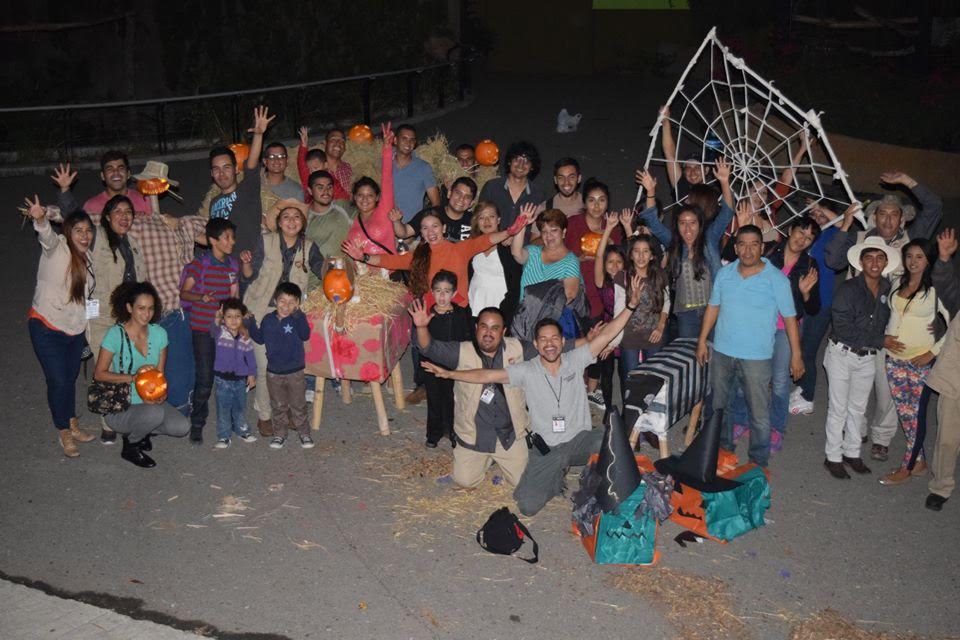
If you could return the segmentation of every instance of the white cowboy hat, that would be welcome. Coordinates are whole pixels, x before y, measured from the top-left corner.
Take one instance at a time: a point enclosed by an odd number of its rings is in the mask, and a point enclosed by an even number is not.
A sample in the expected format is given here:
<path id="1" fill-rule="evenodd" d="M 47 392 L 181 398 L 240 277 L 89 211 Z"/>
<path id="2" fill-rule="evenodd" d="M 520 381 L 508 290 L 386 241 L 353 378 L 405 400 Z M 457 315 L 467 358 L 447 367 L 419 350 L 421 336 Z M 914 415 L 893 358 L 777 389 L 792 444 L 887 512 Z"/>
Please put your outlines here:
<path id="1" fill-rule="evenodd" d="M 863 251 L 869 249 L 878 249 L 883 251 L 887 257 L 887 264 L 882 273 L 883 276 L 887 276 L 900 268 L 901 262 L 900 252 L 896 249 L 887 245 L 885 241 L 879 236 L 870 236 L 865 238 L 861 243 L 856 244 L 848 250 L 847 255 L 848 263 L 859 272 L 860 261 L 860 257 Z"/>
<path id="2" fill-rule="evenodd" d="M 877 209 L 882 205 L 890 205 L 896 207 L 901 210 L 902 214 L 901 219 L 901 227 L 904 227 L 906 223 L 912 220 L 916 217 L 916 209 L 913 205 L 894 194 L 887 194 L 881 198 L 873 201 L 868 204 L 865 210 L 867 226 L 868 230 L 876 226 L 874 217 Z"/>
<path id="3" fill-rule="evenodd" d="M 142 172 L 131 177 L 136 180 L 161 179 L 166 180 L 172 186 L 179 186 L 179 182 L 168 177 L 169 166 L 162 162 L 152 160 L 147 162 Z"/>

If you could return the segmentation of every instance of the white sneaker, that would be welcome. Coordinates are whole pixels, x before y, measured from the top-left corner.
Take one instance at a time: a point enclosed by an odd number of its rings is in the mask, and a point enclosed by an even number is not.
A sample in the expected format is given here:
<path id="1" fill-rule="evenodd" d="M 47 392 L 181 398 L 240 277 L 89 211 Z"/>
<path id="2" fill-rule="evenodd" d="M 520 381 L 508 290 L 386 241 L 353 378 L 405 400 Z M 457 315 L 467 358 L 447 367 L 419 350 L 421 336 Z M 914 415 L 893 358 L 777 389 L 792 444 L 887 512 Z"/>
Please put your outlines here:
<path id="1" fill-rule="evenodd" d="M 310 435 L 305 434 L 301 434 L 299 437 L 300 443 L 302 448 L 307 449 L 313 448 L 316 445 Z"/>
<path id="2" fill-rule="evenodd" d="M 227 449 L 230 444 L 230 440 L 227 438 L 218 439 L 214 446 L 215 449 Z"/>
<path id="3" fill-rule="evenodd" d="M 814 409 L 814 403 L 805 399 L 800 395 L 795 396 L 797 397 L 791 397 L 789 408 L 789 412 L 793 415 L 809 415 L 813 413 Z"/>
<path id="4" fill-rule="evenodd" d="M 603 397 L 601 389 L 598 388 L 593 391 L 587 394 L 587 398 L 590 404 L 594 407 L 601 411 L 606 411 L 606 406 Z"/>
<path id="5" fill-rule="evenodd" d="M 274 436 L 268 446 L 272 449 L 282 449 L 285 443 L 286 438 L 278 436 Z"/>
<path id="6" fill-rule="evenodd" d="M 253 435 L 253 434 L 248 432 L 248 433 L 239 436 L 239 439 L 248 444 L 256 442 L 258 440 L 257 436 Z"/>

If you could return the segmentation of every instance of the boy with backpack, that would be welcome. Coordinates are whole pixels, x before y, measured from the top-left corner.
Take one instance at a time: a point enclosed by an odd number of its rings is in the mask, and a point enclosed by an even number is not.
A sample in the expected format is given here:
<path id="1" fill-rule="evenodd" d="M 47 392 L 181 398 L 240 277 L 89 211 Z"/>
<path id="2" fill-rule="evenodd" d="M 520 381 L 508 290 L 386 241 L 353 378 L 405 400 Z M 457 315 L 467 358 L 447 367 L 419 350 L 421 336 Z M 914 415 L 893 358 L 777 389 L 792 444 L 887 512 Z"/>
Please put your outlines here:
<path id="1" fill-rule="evenodd" d="M 239 263 L 231 254 L 235 244 L 236 226 L 226 218 L 212 218 L 206 224 L 205 231 L 210 250 L 184 267 L 181 277 L 181 305 L 189 312 L 193 343 L 196 376 L 192 404 L 190 441 L 198 445 L 203 443 L 202 431 L 209 412 L 208 402 L 212 391 L 215 354 L 215 341 L 210 332 L 222 300 L 239 297 Z"/>

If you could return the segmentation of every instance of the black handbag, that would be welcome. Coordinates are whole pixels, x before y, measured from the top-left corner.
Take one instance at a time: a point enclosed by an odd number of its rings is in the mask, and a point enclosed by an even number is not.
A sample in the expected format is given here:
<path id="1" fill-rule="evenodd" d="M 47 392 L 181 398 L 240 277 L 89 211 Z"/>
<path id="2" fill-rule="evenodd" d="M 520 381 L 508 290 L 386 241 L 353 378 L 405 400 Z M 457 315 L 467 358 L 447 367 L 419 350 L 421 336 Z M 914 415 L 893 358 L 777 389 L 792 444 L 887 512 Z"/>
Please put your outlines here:
<path id="1" fill-rule="evenodd" d="M 122 413 L 130 408 L 131 400 L 130 383 L 116 383 L 104 382 L 94 379 L 89 386 L 87 402 L 88 410 L 92 413 L 103 415 Z M 123 373 L 124 347 L 129 351 L 129 363 L 126 374 L 133 374 L 133 358 L 132 345 L 125 330 L 120 324 L 120 329 L 122 336 L 120 355 L 120 373 Z"/>
<path id="2" fill-rule="evenodd" d="M 506 507 L 502 507 L 491 514 L 487 521 L 476 535 L 477 541 L 483 549 L 492 553 L 504 555 L 513 555 L 522 545 L 525 537 L 529 538 L 533 545 L 533 558 L 518 558 L 530 564 L 537 563 L 539 558 L 539 547 L 527 528 L 519 521 L 518 517 Z"/>

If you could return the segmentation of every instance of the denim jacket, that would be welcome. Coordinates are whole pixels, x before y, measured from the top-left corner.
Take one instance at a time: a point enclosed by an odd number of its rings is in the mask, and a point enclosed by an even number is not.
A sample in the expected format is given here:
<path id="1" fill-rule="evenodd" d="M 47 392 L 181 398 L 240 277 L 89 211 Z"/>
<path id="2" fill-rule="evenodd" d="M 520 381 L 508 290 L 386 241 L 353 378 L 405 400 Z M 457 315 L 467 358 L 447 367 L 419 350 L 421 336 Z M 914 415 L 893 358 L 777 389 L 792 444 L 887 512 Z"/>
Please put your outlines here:
<path id="1" fill-rule="evenodd" d="M 705 230 L 704 257 L 712 279 L 722 266 L 720 255 L 720 244 L 725 230 L 731 222 L 734 216 L 734 211 L 721 199 L 719 211 L 714 219 Z M 658 207 L 652 206 L 641 212 L 640 216 L 644 224 L 650 229 L 652 234 L 667 248 L 671 245 L 672 233 L 660 220 L 658 216 Z M 681 256 L 685 260 L 688 256 L 688 247 L 683 243 Z"/>

